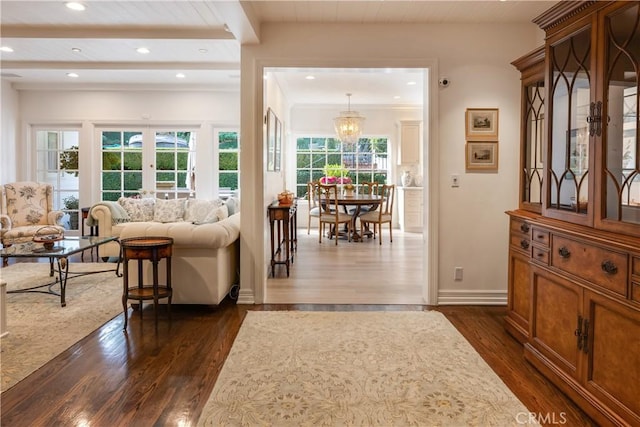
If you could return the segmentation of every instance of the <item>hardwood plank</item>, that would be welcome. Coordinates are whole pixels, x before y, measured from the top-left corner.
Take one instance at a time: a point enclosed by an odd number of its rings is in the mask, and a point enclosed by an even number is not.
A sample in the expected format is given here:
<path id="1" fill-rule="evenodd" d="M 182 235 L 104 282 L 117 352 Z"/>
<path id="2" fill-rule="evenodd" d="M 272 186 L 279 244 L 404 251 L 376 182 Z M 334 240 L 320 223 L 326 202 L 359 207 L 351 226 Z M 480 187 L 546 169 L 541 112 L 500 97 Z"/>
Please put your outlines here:
<path id="1" fill-rule="evenodd" d="M 505 332 L 503 323 L 506 307 L 472 306 L 450 306 L 430 307 L 417 303 L 394 304 L 344 303 L 334 296 L 360 293 L 366 296 L 382 293 L 398 298 L 399 283 L 388 279 L 386 291 L 383 280 L 335 280 L 320 287 L 320 282 L 308 284 L 308 280 L 325 270 L 305 257 L 297 256 L 290 279 L 276 279 L 268 286 L 282 286 L 283 292 L 306 294 L 310 299 L 335 300 L 332 304 L 309 303 L 286 304 L 238 305 L 226 298 L 218 307 L 172 305 L 172 321 L 161 309 L 158 327 L 154 326 L 152 305 L 144 307 L 142 322 L 138 312 L 130 312 L 128 333 L 122 332 L 123 318 L 121 314 L 32 374 L 2 394 L 0 424 L 4 426 L 27 426 L 76 425 L 109 426 L 195 425 L 246 314 L 250 310 L 364 311 L 380 310 L 397 311 L 434 309 L 443 313 L 466 338 L 505 383 L 534 414 L 564 416 L 565 425 L 578 426 L 596 425 L 563 394 L 523 359 L 522 345 Z M 370 250 L 372 254 L 358 256 L 359 261 L 377 259 L 373 252 L 385 257 L 386 242 L 381 246 L 365 240 L 356 249 L 340 242 L 339 247 L 359 252 Z M 403 256 L 394 256 L 384 270 L 392 270 L 388 275 L 405 277 L 397 271 L 405 267 Z M 334 246 L 323 244 L 321 249 L 333 257 L 341 257 Z M 394 236 L 393 248 L 412 245 L 416 242 L 402 242 L 399 234 Z M 317 263 L 326 262 L 316 258 Z"/>

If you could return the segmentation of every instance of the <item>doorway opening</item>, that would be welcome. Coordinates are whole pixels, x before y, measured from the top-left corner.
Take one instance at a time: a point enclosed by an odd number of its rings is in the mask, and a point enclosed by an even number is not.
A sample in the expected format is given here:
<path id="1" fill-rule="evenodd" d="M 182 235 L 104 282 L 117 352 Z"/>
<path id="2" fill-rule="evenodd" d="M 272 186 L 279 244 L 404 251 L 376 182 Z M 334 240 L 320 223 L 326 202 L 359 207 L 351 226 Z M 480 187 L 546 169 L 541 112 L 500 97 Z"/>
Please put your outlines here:
<path id="1" fill-rule="evenodd" d="M 384 174 L 387 184 L 401 185 L 401 175 L 409 166 L 416 177 L 413 185 L 420 185 L 426 170 L 424 155 L 419 164 L 400 165 L 398 151 L 400 139 L 399 122 L 405 120 L 423 120 L 426 115 L 425 102 L 429 71 L 423 68 L 380 69 L 376 68 L 348 69 L 324 68 L 265 68 L 264 106 L 274 110 L 283 124 L 281 157 L 282 171 L 263 170 L 266 194 L 277 193 L 285 189 L 295 192 L 306 185 L 305 179 L 313 179 L 313 170 L 321 170 L 323 165 L 313 164 L 314 158 L 307 159 L 297 149 L 300 138 L 334 138 L 333 119 L 346 109 L 344 93 L 352 93 L 351 107 L 366 118 L 362 138 L 387 138 L 389 144 Z M 426 233 L 414 233 L 402 232 L 399 227 L 399 201 L 395 199 L 393 243 L 389 242 L 389 233 L 383 233 L 381 246 L 377 240 L 369 239 L 356 243 L 341 240 L 337 246 L 333 241 L 325 239 L 319 245 L 317 225 L 307 235 L 308 207 L 306 199 L 300 198 L 298 204 L 298 248 L 288 277 L 284 268 L 275 267 L 275 278 L 267 268 L 264 303 L 396 304 L 424 304 L 427 292 Z M 426 151 L 426 137 L 422 137 L 420 152 Z M 308 165 L 304 162 L 311 162 L 309 177 L 302 170 Z M 426 189 L 422 186 L 422 196 L 425 200 Z"/>

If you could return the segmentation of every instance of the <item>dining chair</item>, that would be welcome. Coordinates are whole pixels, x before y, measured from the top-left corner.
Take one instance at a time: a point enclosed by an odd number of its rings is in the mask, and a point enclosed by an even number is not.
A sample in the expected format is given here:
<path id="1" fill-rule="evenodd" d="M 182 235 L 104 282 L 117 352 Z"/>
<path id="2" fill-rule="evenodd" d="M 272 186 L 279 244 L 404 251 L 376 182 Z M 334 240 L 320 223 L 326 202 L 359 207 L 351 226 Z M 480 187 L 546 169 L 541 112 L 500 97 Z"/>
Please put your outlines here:
<path id="1" fill-rule="evenodd" d="M 319 243 L 322 243 L 322 235 L 325 229 L 325 224 L 330 224 L 330 238 L 335 236 L 335 244 L 338 245 L 338 238 L 339 228 L 341 224 L 346 224 L 347 230 L 348 241 L 351 241 L 351 236 L 353 232 L 353 219 L 350 214 L 338 211 L 338 189 L 336 184 L 331 185 L 319 184 L 317 193 L 318 201 L 318 206 L 320 207 L 319 228 Z"/>
<path id="2" fill-rule="evenodd" d="M 320 208 L 318 202 L 317 194 L 319 182 L 317 181 L 309 181 L 307 184 L 307 191 L 308 211 L 307 234 L 310 234 L 311 222 L 312 218 L 320 218 Z"/>
<path id="3" fill-rule="evenodd" d="M 385 185 L 380 186 L 379 194 L 382 198 L 379 209 L 360 215 L 360 220 L 363 227 L 369 224 L 373 224 L 373 237 L 375 240 L 377 231 L 380 234 L 379 239 L 379 244 L 382 245 L 382 224 L 389 223 L 390 242 L 392 242 L 392 217 L 395 194 L 395 184 Z"/>

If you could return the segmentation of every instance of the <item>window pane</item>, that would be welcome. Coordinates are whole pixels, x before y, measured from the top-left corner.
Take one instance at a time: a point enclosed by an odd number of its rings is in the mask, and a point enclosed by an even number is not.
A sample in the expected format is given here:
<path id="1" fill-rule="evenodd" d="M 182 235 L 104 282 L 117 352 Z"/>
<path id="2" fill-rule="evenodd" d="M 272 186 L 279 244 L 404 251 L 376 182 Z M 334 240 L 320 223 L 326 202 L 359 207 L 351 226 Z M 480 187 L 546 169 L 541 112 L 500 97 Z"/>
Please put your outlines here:
<path id="1" fill-rule="evenodd" d="M 341 165 L 348 169 L 350 178 L 355 185 L 365 182 L 375 181 L 386 184 L 388 171 L 387 152 L 388 140 L 384 138 L 363 138 L 356 144 L 342 144 L 333 137 L 297 137 L 296 167 L 296 195 L 303 198 L 306 193 L 306 183 L 311 180 L 320 180 L 324 175 L 324 168 L 326 164 Z M 310 149 L 311 155 L 307 149 L 307 141 L 311 142 Z"/>
<path id="2" fill-rule="evenodd" d="M 238 153 L 224 152 L 226 153 L 220 153 L 219 170 L 237 170 L 238 160 Z"/>

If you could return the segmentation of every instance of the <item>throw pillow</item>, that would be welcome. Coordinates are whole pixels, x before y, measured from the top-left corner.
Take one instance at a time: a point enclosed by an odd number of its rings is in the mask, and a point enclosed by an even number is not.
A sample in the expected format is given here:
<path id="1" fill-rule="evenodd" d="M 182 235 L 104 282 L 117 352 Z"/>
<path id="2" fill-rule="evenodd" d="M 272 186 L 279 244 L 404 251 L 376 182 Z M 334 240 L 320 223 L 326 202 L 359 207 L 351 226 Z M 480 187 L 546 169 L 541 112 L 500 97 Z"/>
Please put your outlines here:
<path id="1" fill-rule="evenodd" d="M 128 214 L 130 221 L 138 222 L 145 221 L 143 222 L 153 221 L 154 217 L 154 204 L 155 200 L 152 198 L 144 198 L 138 199 L 123 197 L 118 198 L 118 204 L 120 204 Z"/>
<path id="2" fill-rule="evenodd" d="M 239 207 L 240 207 L 239 203 L 239 199 L 235 197 L 229 197 L 225 202 L 228 208 L 228 215 L 232 215 L 239 211 Z"/>
<path id="3" fill-rule="evenodd" d="M 223 204 L 209 213 L 202 221 L 194 221 L 193 223 L 197 225 L 210 223 L 214 223 L 222 220 L 228 217 L 228 210 L 227 206 Z"/>
<path id="4" fill-rule="evenodd" d="M 186 211 L 184 216 L 184 220 L 190 222 L 194 223 L 198 223 L 203 222 L 209 213 L 212 212 L 219 207 L 224 203 L 218 199 L 216 200 L 188 199 Z"/>
<path id="5" fill-rule="evenodd" d="M 162 199 L 156 199 L 155 205 L 153 221 L 162 223 L 183 221 L 183 217 L 185 212 L 185 199 L 172 199 L 168 200 Z"/>

